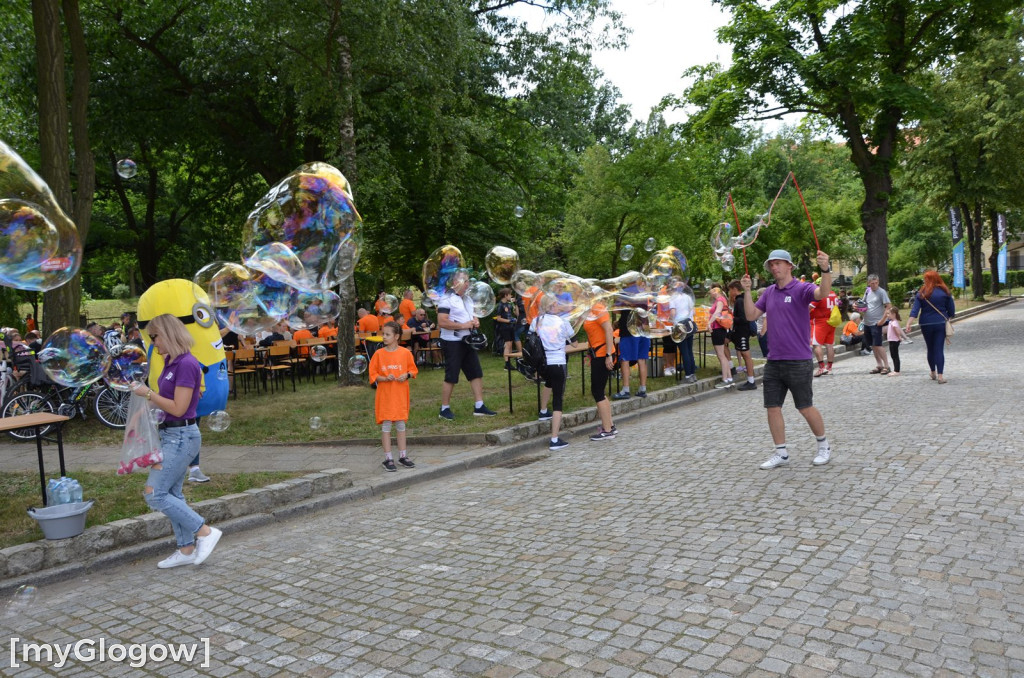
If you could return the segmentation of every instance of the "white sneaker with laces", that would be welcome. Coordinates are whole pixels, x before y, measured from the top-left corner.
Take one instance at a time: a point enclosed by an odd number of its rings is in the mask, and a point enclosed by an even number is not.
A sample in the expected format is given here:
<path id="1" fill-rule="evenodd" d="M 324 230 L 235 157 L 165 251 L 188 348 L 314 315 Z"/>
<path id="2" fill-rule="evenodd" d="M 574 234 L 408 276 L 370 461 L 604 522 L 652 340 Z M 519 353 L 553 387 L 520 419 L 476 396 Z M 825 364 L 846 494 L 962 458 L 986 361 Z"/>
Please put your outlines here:
<path id="1" fill-rule="evenodd" d="M 197 537 L 194 553 L 196 566 L 202 563 L 207 559 L 214 549 L 222 536 L 222 531 L 215 527 L 211 527 L 211 533 L 204 537 Z"/>
<path id="2" fill-rule="evenodd" d="M 772 469 L 781 466 L 789 464 L 789 456 L 783 456 L 777 452 L 765 462 L 760 465 L 760 468 L 766 470 Z"/>
<path id="3" fill-rule="evenodd" d="M 813 465 L 824 465 L 829 463 L 830 459 L 831 451 L 830 447 L 826 447 L 822 448 L 819 448 L 817 455 L 813 460 Z"/>
<path id="4" fill-rule="evenodd" d="M 194 550 L 192 554 L 186 555 L 179 550 L 177 550 L 169 557 L 163 560 L 158 563 L 158 568 L 163 569 L 167 569 L 185 565 L 190 565 L 195 563 L 196 557 L 196 551 Z"/>

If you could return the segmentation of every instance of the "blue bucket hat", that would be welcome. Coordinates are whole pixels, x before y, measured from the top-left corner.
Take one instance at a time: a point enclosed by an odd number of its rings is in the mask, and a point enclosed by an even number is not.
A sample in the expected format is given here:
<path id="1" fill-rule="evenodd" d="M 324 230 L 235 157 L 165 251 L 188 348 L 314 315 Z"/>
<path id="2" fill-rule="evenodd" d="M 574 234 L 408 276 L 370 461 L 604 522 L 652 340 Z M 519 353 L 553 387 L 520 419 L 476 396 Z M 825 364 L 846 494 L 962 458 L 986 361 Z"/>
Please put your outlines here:
<path id="1" fill-rule="evenodd" d="M 764 263 L 765 270 L 767 271 L 769 262 L 773 260 L 781 260 L 787 262 L 795 268 L 796 267 L 788 251 L 781 249 L 777 249 L 772 251 L 771 251 Z"/>

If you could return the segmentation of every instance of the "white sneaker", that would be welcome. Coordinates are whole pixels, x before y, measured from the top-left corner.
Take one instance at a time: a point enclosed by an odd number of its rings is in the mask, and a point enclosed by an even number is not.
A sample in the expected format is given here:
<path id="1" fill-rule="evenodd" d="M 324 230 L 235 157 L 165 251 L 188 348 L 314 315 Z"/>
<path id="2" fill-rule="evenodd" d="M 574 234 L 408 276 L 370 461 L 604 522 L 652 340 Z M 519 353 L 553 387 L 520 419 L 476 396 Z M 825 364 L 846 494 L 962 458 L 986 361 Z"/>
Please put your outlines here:
<path id="1" fill-rule="evenodd" d="M 211 527 L 211 533 L 204 537 L 196 537 L 196 545 L 194 553 L 195 557 L 194 561 L 196 565 L 203 563 L 213 551 L 222 535 L 222 531 L 216 528 Z"/>
<path id="2" fill-rule="evenodd" d="M 824 465 L 829 463 L 830 459 L 831 451 L 829 446 L 824 448 L 819 448 L 817 455 L 813 460 L 813 465 Z"/>
<path id="3" fill-rule="evenodd" d="M 671 376 L 675 375 L 675 368 L 673 367 L 666 367 L 664 370 L 664 376 Z"/>
<path id="4" fill-rule="evenodd" d="M 196 551 L 194 550 L 192 554 L 186 555 L 179 550 L 174 552 L 171 556 L 163 560 L 158 563 L 158 568 L 163 569 L 167 569 L 185 565 L 190 565 L 195 563 L 196 559 Z"/>
<path id="5" fill-rule="evenodd" d="M 766 470 L 775 468 L 781 466 L 787 465 L 790 461 L 788 456 L 783 456 L 776 452 L 770 459 L 760 465 L 760 468 Z"/>

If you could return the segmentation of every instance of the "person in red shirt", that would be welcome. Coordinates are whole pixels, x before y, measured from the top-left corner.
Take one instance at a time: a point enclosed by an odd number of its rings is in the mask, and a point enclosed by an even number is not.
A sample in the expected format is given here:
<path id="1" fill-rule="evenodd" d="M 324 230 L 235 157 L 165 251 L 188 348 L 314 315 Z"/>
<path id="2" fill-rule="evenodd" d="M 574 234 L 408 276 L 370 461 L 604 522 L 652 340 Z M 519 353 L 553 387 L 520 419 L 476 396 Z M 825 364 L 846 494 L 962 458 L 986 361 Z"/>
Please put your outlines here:
<path id="1" fill-rule="evenodd" d="M 410 350 L 398 345 L 402 330 L 398 323 L 392 321 L 386 324 L 382 330 L 383 347 L 373 353 L 369 366 L 369 380 L 377 385 L 375 401 L 375 422 L 381 426 L 382 442 L 385 458 L 382 464 L 388 472 L 398 471 L 391 453 L 391 429 L 394 424 L 399 452 L 398 463 L 411 469 L 416 465 L 407 457 L 406 442 L 406 423 L 409 417 L 410 405 L 410 390 L 408 381 L 419 373 Z"/>
<path id="2" fill-rule="evenodd" d="M 836 293 L 830 291 L 826 297 L 810 304 L 811 340 L 814 353 L 818 366 L 814 373 L 815 377 L 831 374 L 835 357 L 834 343 L 836 328 L 828 323 L 833 308 L 838 305 L 838 299 Z M 827 367 L 824 359 L 827 353 Z M 821 350 L 824 345 L 826 351 Z"/>

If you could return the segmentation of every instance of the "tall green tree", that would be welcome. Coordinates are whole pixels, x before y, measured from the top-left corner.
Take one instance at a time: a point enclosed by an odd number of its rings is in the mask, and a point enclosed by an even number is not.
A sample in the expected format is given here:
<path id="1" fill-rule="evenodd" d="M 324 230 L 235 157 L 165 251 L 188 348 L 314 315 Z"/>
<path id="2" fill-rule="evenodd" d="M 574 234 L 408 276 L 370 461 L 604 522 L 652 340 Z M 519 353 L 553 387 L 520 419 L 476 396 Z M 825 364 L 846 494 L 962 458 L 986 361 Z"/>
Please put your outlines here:
<path id="1" fill-rule="evenodd" d="M 901 126 L 928 113 L 934 99 L 920 81 L 920 75 L 929 68 L 971 48 L 980 30 L 999 22 L 1008 10 L 1021 4 L 1016 0 L 867 0 L 855 4 L 839 0 L 777 1 L 768 3 L 751 0 L 715 0 L 733 13 L 731 23 L 719 30 L 719 40 L 732 44 L 732 65 L 725 71 L 714 65 L 692 70 L 698 81 L 684 93 L 686 102 L 698 108 L 693 125 L 721 124 L 738 119 L 765 120 L 791 113 L 809 114 L 825 121 L 844 139 L 864 190 L 860 218 L 867 250 L 867 268 L 887 281 L 888 245 L 886 223 L 890 199 L 894 189 L 893 173 L 906 138 Z"/>
<path id="2" fill-rule="evenodd" d="M 938 105 L 932 114 L 922 120 L 920 130 L 921 144 L 910 156 L 911 177 L 938 209 L 950 205 L 961 212 L 968 246 L 973 296 L 980 299 L 985 293 L 982 275 L 984 264 L 982 248 L 987 237 L 993 242 L 990 270 L 995 270 L 995 213 L 1024 208 L 1024 170 L 1016 160 L 1024 155 L 1024 30 L 1019 12 L 1008 16 L 1000 26 L 988 30 L 977 49 L 964 55 L 948 68 L 934 71 L 931 75 Z M 993 274 L 993 293 L 998 292 L 998 282 Z"/>

